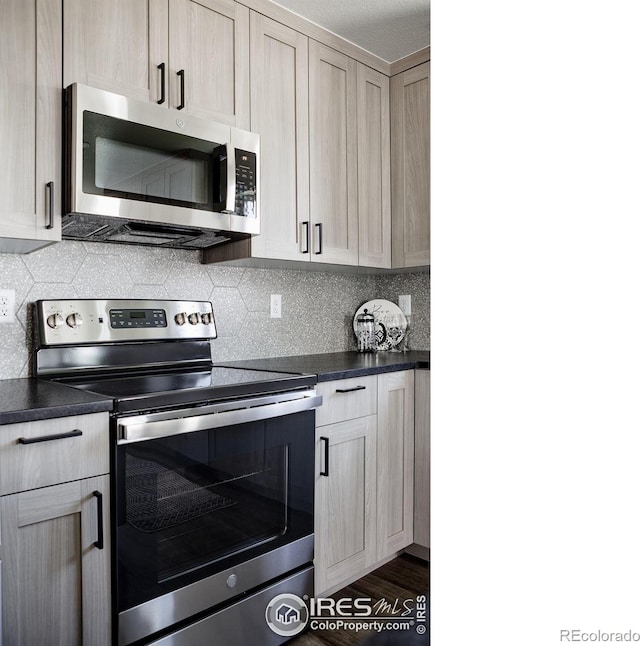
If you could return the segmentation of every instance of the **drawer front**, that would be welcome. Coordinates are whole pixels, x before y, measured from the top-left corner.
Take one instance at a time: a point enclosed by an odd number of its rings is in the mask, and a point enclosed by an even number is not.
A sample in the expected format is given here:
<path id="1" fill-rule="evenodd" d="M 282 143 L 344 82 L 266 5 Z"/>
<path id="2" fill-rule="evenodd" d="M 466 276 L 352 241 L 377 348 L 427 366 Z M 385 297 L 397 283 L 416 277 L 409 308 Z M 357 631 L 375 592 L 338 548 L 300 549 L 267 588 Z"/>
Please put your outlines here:
<path id="1" fill-rule="evenodd" d="M 109 413 L 94 414 L 7 425 L 0 427 L 0 495 L 4 495 L 108 473 L 109 469 Z"/>
<path id="2" fill-rule="evenodd" d="M 323 404 L 316 412 L 316 427 L 375 414 L 377 410 L 377 375 L 318 383 L 315 389 L 323 396 Z"/>

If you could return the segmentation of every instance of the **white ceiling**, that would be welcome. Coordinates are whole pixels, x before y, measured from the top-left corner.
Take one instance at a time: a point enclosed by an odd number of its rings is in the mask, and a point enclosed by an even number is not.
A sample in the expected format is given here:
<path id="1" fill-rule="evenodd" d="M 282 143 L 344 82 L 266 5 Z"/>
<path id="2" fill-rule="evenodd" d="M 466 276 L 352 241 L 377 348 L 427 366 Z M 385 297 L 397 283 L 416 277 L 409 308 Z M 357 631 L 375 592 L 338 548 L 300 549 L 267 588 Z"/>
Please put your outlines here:
<path id="1" fill-rule="evenodd" d="M 363 48 L 389 62 L 393 62 L 425 47 L 430 44 L 430 0 L 276 0 L 278 4 L 294 12 Z"/>

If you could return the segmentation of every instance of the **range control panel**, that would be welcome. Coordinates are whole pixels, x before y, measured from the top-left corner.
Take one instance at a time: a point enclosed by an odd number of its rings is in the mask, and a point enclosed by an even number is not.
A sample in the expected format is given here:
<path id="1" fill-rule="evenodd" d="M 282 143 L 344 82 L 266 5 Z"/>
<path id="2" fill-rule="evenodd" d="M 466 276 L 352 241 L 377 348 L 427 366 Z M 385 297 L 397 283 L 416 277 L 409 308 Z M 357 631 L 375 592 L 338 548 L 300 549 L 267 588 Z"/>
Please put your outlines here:
<path id="1" fill-rule="evenodd" d="M 217 336 L 211 302 L 203 301 L 178 301 L 69 299 L 65 300 L 44 300 L 36 302 L 36 314 L 40 346 L 110 342 L 127 342 L 147 340 L 210 339 Z"/>
<path id="2" fill-rule="evenodd" d="M 132 328 L 167 327 L 166 312 L 164 309 L 133 309 L 122 308 L 118 309 L 113 309 L 109 310 L 110 322 L 111 327 L 115 329 L 124 328 Z"/>

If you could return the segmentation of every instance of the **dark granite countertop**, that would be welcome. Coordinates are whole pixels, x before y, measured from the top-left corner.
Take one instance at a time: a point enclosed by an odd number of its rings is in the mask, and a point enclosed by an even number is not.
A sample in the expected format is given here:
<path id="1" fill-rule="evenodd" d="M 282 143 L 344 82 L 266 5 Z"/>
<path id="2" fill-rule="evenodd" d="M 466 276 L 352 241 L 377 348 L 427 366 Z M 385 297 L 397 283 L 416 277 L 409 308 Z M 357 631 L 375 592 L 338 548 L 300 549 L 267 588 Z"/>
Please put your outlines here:
<path id="1" fill-rule="evenodd" d="M 323 354 L 305 355 L 216 363 L 216 365 L 243 368 L 316 375 L 320 382 L 416 368 L 430 368 L 430 351 L 412 351 L 405 353 L 382 352 L 373 354 L 361 354 L 354 351 Z M 113 401 L 109 398 L 51 382 L 28 378 L 0 380 L 0 425 L 107 411 L 113 410 Z"/>
<path id="2" fill-rule="evenodd" d="M 281 357 L 218 363 L 216 365 L 253 369 L 298 373 L 315 374 L 320 382 L 416 368 L 430 368 L 430 351 L 412 351 L 404 353 L 385 352 L 373 353 L 360 353 L 353 351 L 347 352 Z"/>
<path id="3" fill-rule="evenodd" d="M 30 378 L 18 378 L 16 379 L 0 380 L 0 425 L 108 411 L 112 411 L 113 406 L 112 399 L 62 385 Z"/>

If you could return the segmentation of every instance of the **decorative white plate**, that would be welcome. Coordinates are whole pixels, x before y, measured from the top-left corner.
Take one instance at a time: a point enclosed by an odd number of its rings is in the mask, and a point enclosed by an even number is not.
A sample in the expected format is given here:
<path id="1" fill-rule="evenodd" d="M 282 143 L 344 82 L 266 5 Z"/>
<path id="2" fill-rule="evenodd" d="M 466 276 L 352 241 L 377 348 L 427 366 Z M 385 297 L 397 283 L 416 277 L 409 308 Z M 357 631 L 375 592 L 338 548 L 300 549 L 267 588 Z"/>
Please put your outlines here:
<path id="1" fill-rule="evenodd" d="M 353 321 L 353 328 L 355 334 L 357 317 L 366 310 L 375 317 L 376 327 L 376 335 L 378 350 L 389 350 L 399 345 L 405 336 L 407 325 L 406 318 L 401 309 L 394 303 L 390 301 L 382 299 L 375 299 L 365 303 L 356 310 Z"/>

